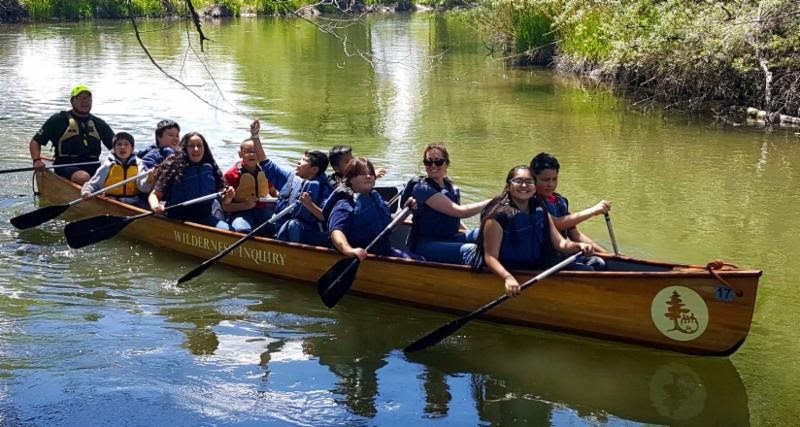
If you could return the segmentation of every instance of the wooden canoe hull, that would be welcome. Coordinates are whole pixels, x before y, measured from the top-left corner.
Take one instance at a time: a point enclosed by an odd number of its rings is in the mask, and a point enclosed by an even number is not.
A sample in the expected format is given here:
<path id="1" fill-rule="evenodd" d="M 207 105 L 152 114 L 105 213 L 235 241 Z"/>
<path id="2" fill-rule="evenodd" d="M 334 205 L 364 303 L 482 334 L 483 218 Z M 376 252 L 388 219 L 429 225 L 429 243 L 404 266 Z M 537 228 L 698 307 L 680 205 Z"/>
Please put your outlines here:
<path id="1" fill-rule="evenodd" d="M 701 267 L 615 257 L 608 261 L 628 262 L 653 271 L 563 272 L 554 275 L 487 313 L 485 319 L 632 343 L 693 354 L 726 355 L 736 350 L 745 339 L 750 327 L 761 270 L 722 269 L 718 273 L 730 284 L 744 293 L 739 297 Z M 470 312 L 504 293 L 503 282 L 490 272 L 472 273 L 468 267 L 375 257 L 361 264 L 352 289 L 353 293 L 424 307 L 458 313 Z M 292 280 L 313 283 L 342 256 L 332 250 L 256 237 L 241 246 L 219 262 Z M 239 239 L 241 234 L 150 215 L 134 222 L 122 231 L 124 236 L 204 259 L 210 258 Z M 79 187 L 49 172 L 36 173 L 41 205 L 61 204 L 79 197 Z M 143 212 L 139 209 L 102 197 L 74 205 L 69 212 L 70 217 L 86 217 L 103 214 L 127 216 Z M 520 282 L 534 276 L 537 272 L 517 272 Z"/>

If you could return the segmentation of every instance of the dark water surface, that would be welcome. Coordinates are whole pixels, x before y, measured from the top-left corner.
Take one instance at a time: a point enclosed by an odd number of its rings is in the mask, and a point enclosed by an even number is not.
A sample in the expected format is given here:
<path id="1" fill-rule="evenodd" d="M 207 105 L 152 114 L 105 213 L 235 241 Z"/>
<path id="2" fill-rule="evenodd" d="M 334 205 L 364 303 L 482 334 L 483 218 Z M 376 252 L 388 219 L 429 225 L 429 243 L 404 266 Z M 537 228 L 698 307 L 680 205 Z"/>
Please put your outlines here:
<path id="1" fill-rule="evenodd" d="M 508 169 L 544 149 L 557 155 L 562 165 L 560 190 L 579 209 L 606 198 L 614 201 L 612 216 L 620 248 L 629 255 L 698 264 L 717 258 L 764 271 L 751 333 L 743 347 L 730 358 L 702 358 L 476 321 L 433 350 L 407 357 L 397 350 L 453 316 L 354 297 L 345 298 L 334 310 L 324 309 L 312 287 L 222 267 L 213 268 L 181 289 L 171 283 L 200 260 L 119 238 L 79 250 L 69 250 L 63 237 L 63 220 L 25 231 L 14 230 L 7 219 L 35 208 L 30 173 L 0 175 L 0 425 L 261 425 L 466 425 L 487 424 L 510 425 L 792 425 L 800 416 L 797 264 L 800 200 L 800 138 L 794 133 L 723 127 L 681 116 L 639 112 L 607 91 L 587 88 L 542 70 L 510 70 L 490 58 L 475 36 L 456 21 L 421 15 L 375 18 L 348 30 L 351 54 L 359 48 L 378 57 L 373 66 L 344 52 L 340 43 L 302 22 L 256 19 L 204 24 L 211 42 L 200 56 L 213 75 L 213 81 L 192 50 L 200 46 L 180 23 L 142 23 L 144 41 L 162 67 L 226 113 L 209 107 L 154 68 L 136 42 L 129 24 L 117 22 L 0 26 L 0 126 L 3 130 L 0 169 L 29 165 L 27 142 L 49 114 L 68 107 L 69 87 L 83 82 L 94 88 L 94 112 L 115 127 L 135 134 L 138 148 L 151 144 L 155 122 L 165 117 L 206 135 L 221 166 L 232 165 L 251 118 L 260 117 L 268 153 L 281 162 L 294 161 L 307 149 L 347 143 L 388 170 L 387 183 L 399 183 L 421 170 L 420 149 L 431 141 L 447 142 L 453 161 L 450 172 L 469 202 L 497 194 Z M 602 219 L 594 218 L 580 227 L 603 244 L 609 243 Z"/>

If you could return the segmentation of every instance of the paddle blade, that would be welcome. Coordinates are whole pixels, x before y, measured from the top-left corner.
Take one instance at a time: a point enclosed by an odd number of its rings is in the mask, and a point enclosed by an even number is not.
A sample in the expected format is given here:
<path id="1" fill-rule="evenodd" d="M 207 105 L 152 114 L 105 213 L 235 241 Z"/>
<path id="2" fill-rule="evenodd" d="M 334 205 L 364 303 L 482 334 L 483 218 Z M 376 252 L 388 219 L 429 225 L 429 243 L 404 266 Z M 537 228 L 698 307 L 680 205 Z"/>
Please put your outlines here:
<path id="1" fill-rule="evenodd" d="M 35 227 L 58 216 L 69 208 L 70 204 L 63 204 L 59 205 L 56 205 L 44 207 L 23 214 L 10 219 L 11 224 L 18 229 L 25 229 Z"/>
<path id="2" fill-rule="evenodd" d="M 214 260 L 212 257 L 212 260 L 208 260 L 204 262 L 182 276 L 177 280 L 177 284 L 179 285 L 196 277 L 203 273 L 206 269 L 213 265 L 213 262 L 208 262 Z"/>
<path id="3" fill-rule="evenodd" d="M 451 335 L 469 321 L 473 319 L 471 314 L 450 322 L 436 329 L 403 349 L 403 351 L 407 353 L 419 351 L 434 345 Z"/>
<path id="4" fill-rule="evenodd" d="M 323 302 L 327 307 L 332 308 L 345 294 L 351 287 L 356 275 L 360 261 L 356 258 L 345 258 L 340 260 L 329 269 L 317 282 L 317 290 Z"/>
<path id="5" fill-rule="evenodd" d="M 76 249 L 108 239 L 116 235 L 137 217 L 125 217 L 106 215 L 89 218 L 67 224 L 64 230 L 65 237 L 69 246 Z"/>

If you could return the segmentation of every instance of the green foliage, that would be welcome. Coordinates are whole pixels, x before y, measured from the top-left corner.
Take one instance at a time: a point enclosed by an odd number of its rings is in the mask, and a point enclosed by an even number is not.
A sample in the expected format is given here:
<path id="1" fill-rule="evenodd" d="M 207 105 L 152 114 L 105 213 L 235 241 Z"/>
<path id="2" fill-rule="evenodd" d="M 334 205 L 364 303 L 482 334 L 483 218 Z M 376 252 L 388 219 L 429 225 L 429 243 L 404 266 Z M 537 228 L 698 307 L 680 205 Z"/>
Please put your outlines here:
<path id="1" fill-rule="evenodd" d="M 22 3 L 24 4 L 30 17 L 35 20 L 42 20 L 50 18 L 52 15 L 52 3 L 48 0 L 24 0 Z"/>
<path id="2" fill-rule="evenodd" d="M 567 71 L 586 72 L 641 89 L 654 99 L 695 108 L 708 101 L 735 104 L 749 103 L 772 111 L 781 110 L 787 114 L 800 115 L 800 5 L 796 0 L 711 0 L 701 1 L 667 0 L 485 0 L 473 19 L 495 45 L 503 47 L 505 55 L 519 54 L 542 42 L 538 35 L 543 34 L 557 39 L 557 49 L 552 53 L 557 64 Z M 542 33 L 543 21 L 537 21 L 543 16 L 551 19 L 551 33 Z M 767 83 L 765 66 L 772 76 L 772 83 Z"/>
<path id="3" fill-rule="evenodd" d="M 542 47 L 547 45 L 555 40 L 551 31 L 551 27 L 552 21 L 542 13 L 537 11 L 533 11 L 530 13 L 514 13 L 512 17 L 513 26 L 515 34 L 515 49 L 520 52 Z"/>
<path id="4" fill-rule="evenodd" d="M 594 62 L 598 61 L 607 56 L 611 49 L 611 40 L 609 32 L 609 28 L 605 25 L 607 16 L 606 17 L 600 8 L 588 11 L 569 25 L 563 25 L 559 30 L 562 40 L 559 47 L 563 53 L 590 61 Z"/>
<path id="5" fill-rule="evenodd" d="M 465 0 L 418 0 L 414 3 L 422 5 L 436 8 L 447 9 L 470 6 L 472 2 Z"/>
<path id="6" fill-rule="evenodd" d="M 287 13 L 287 9 L 296 10 L 307 4 L 307 1 L 299 0 L 288 0 L 284 1 L 278 0 L 255 0 L 254 5 L 257 13 L 265 15 L 284 15 Z"/>

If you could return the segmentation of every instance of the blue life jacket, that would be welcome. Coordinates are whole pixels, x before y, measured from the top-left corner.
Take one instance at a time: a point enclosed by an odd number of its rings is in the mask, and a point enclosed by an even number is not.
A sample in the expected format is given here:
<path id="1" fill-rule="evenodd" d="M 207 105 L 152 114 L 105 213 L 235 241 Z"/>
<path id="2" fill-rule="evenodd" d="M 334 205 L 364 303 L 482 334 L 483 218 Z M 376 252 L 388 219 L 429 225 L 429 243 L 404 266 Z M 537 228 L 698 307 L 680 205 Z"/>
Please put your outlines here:
<path id="1" fill-rule="evenodd" d="M 351 197 L 348 202 L 353 206 L 353 226 L 351 230 L 351 235 L 348 235 L 348 240 L 353 247 L 365 247 L 381 233 L 391 221 L 391 216 L 388 205 L 386 203 L 377 191 L 373 190 L 367 195 L 361 195 L 355 199 Z"/>
<path id="2" fill-rule="evenodd" d="M 188 165 L 180 178 L 172 181 L 165 197 L 166 207 L 217 192 L 221 185 L 212 165 L 208 163 L 200 165 Z M 204 219 L 211 215 L 214 199 L 200 203 L 168 210 L 167 215 L 174 218 L 193 221 Z"/>
<path id="3" fill-rule="evenodd" d="M 543 207 L 534 201 L 529 204 L 530 213 L 518 212 L 514 215 L 499 214 L 494 217 L 503 228 L 503 237 L 498 260 L 507 268 L 514 269 L 529 269 L 538 267 L 549 261 L 548 260 L 552 245 L 548 232 L 549 228 L 547 215 Z"/>
<path id="4" fill-rule="evenodd" d="M 554 204 L 545 199 L 543 199 L 544 204 L 547 208 L 550 214 L 554 217 L 558 218 L 563 217 L 569 214 L 568 201 L 565 197 L 557 193 L 554 193 L 556 200 Z M 567 230 L 563 230 L 559 232 L 565 237 L 568 237 Z"/>
<path id="5" fill-rule="evenodd" d="M 285 208 L 294 204 L 299 198 L 300 194 L 308 190 L 310 181 L 299 177 L 293 174 L 284 185 L 279 194 L 279 199 L 276 205 L 276 212 L 280 212 Z M 292 211 L 291 214 L 284 217 L 276 223 L 276 229 L 280 229 L 283 224 L 290 219 L 296 219 L 301 222 L 312 228 L 317 228 L 322 231 L 322 225 L 310 211 L 298 203 Z M 318 206 L 322 205 L 323 203 L 331 193 L 331 189 L 327 182 L 327 178 L 324 174 L 312 180 L 319 183 L 319 192 L 313 202 Z"/>
<path id="6" fill-rule="evenodd" d="M 141 157 L 146 170 L 152 169 L 160 165 L 165 160 L 176 151 L 170 147 L 158 147 L 157 145 L 153 145 L 143 153 L 141 151 L 136 155 L 142 154 Z"/>
<path id="7" fill-rule="evenodd" d="M 352 247 L 359 247 L 366 248 L 388 225 L 391 221 L 391 214 L 388 205 L 378 192 L 374 190 L 367 194 L 356 196 L 348 189 L 339 187 L 326 202 L 326 209 L 322 210 L 327 219 L 334 209 L 341 204 L 347 204 L 352 210 L 350 215 L 351 225 L 349 232 L 346 236 L 349 243 Z M 369 252 L 390 255 L 391 245 L 387 235 L 372 248 Z"/>
<path id="8" fill-rule="evenodd" d="M 409 237 L 409 247 L 412 248 L 416 240 L 422 238 L 435 240 L 440 239 L 444 240 L 450 238 L 458 232 L 460 227 L 460 218 L 451 216 L 437 211 L 426 204 L 421 204 L 414 214 L 411 233 Z M 456 204 L 460 204 L 460 189 L 452 183 L 450 179 L 445 177 L 445 186 L 441 187 L 433 180 L 425 178 L 425 183 L 433 188 Z"/>

